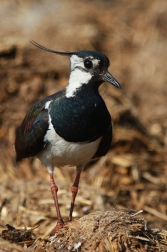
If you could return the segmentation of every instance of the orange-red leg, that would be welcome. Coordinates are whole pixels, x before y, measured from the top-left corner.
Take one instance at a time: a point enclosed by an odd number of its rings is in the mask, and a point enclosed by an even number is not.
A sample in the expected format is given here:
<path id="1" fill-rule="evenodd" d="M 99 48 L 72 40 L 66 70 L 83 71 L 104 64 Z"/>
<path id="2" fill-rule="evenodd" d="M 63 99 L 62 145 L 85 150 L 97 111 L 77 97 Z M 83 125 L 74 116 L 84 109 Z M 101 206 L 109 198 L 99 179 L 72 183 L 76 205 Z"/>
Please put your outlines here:
<path id="1" fill-rule="evenodd" d="M 81 172 L 77 172 L 76 177 L 74 183 L 71 188 L 72 195 L 71 204 L 69 216 L 69 221 L 72 221 L 72 215 L 74 207 L 75 200 L 78 190 L 79 183 L 80 179 Z"/>
<path id="2" fill-rule="evenodd" d="M 61 216 L 61 215 L 58 203 L 58 198 L 57 196 L 58 188 L 55 183 L 53 174 L 50 174 L 50 184 L 51 190 L 53 197 L 54 201 L 57 214 L 57 220 L 58 218 L 57 224 L 53 230 L 51 234 L 52 235 L 54 235 L 57 229 L 58 229 L 64 226 L 64 222 Z"/>

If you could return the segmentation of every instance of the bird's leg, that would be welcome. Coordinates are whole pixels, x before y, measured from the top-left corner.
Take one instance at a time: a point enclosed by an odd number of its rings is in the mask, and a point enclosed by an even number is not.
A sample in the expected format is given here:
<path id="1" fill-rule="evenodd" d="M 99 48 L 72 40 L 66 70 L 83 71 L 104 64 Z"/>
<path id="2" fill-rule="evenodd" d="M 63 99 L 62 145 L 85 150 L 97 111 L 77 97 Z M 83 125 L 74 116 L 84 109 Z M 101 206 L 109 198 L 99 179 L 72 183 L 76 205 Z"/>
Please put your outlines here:
<path id="1" fill-rule="evenodd" d="M 54 235 L 57 229 L 58 229 L 64 226 L 64 222 L 61 216 L 61 215 L 58 203 L 58 198 L 57 196 L 58 188 L 55 183 L 53 174 L 51 172 L 50 175 L 50 184 L 51 190 L 53 197 L 54 201 L 57 214 L 57 218 L 58 218 L 57 224 L 52 232 L 52 235 Z"/>
<path id="2" fill-rule="evenodd" d="M 73 212 L 75 199 L 78 191 L 78 187 L 80 179 L 81 171 L 77 171 L 77 172 L 74 183 L 71 188 L 72 195 L 71 202 L 70 212 L 69 217 L 69 221 L 72 221 L 72 214 Z"/>

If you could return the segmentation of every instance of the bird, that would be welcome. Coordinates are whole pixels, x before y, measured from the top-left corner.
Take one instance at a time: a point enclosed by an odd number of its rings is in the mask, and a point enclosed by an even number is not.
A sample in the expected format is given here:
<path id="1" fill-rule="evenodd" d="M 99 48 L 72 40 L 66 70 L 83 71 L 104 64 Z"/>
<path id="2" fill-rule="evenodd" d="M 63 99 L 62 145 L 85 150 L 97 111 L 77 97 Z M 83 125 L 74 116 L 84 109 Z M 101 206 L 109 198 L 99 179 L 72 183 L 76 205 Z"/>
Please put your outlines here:
<path id="1" fill-rule="evenodd" d="M 77 195 L 81 173 L 85 166 L 91 161 L 106 155 L 111 145 L 113 132 L 112 121 L 110 114 L 103 99 L 99 93 L 98 88 L 103 82 L 107 82 L 113 85 L 117 88 L 121 88 L 119 82 L 109 73 L 108 69 L 110 62 L 107 56 L 102 53 L 95 51 L 90 51 L 84 50 L 76 52 L 62 52 L 53 50 L 43 46 L 33 40 L 29 40 L 33 45 L 48 52 L 58 54 L 62 56 L 66 56 L 70 58 L 70 73 L 68 83 L 65 88 L 38 101 L 30 108 L 22 122 L 16 131 L 15 145 L 16 155 L 16 162 L 20 161 L 25 158 L 36 157 L 40 160 L 47 169 L 50 176 L 50 186 L 57 214 L 57 223 L 51 234 L 54 235 L 58 229 L 64 227 L 65 223 L 60 212 L 57 193 L 58 189 L 54 179 L 54 167 L 72 166 L 76 166 L 76 173 L 74 182 L 71 188 L 71 204 L 69 214 L 69 221 L 72 221 L 72 217 L 76 195 Z"/>

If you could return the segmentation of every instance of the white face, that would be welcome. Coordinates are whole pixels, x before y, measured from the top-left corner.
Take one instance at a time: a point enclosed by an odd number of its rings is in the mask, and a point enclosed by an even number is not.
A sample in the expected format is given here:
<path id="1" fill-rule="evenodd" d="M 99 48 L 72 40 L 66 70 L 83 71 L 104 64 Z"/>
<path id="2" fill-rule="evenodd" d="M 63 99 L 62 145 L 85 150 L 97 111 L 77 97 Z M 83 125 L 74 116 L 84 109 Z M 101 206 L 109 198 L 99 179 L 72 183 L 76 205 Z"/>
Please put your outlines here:
<path id="1" fill-rule="evenodd" d="M 81 58 L 76 55 L 72 55 L 70 59 L 71 63 L 71 71 L 72 71 L 76 68 L 81 68 L 86 71 L 89 69 L 85 68 L 84 64 L 84 60 L 86 59 L 82 58 Z M 91 61 L 93 65 L 93 68 L 97 67 L 99 64 L 100 60 L 96 59 L 92 59 L 94 58 L 91 56 L 89 58 Z M 86 58 L 88 58 L 87 56 Z"/>
<path id="2" fill-rule="evenodd" d="M 71 72 L 69 80 L 69 83 L 66 89 L 66 96 L 67 98 L 75 96 L 75 93 L 76 89 L 80 88 L 83 84 L 88 84 L 93 75 L 93 72 L 89 69 L 85 67 L 84 63 L 85 59 L 83 58 L 81 58 L 76 55 L 72 55 L 70 59 L 71 61 Z M 92 66 L 91 68 L 93 69 L 99 66 L 99 64 L 100 60 L 96 59 L 92 59 L 94 58 L 90 56 L 89 58 L 90 62 L 91 60 Z"/>

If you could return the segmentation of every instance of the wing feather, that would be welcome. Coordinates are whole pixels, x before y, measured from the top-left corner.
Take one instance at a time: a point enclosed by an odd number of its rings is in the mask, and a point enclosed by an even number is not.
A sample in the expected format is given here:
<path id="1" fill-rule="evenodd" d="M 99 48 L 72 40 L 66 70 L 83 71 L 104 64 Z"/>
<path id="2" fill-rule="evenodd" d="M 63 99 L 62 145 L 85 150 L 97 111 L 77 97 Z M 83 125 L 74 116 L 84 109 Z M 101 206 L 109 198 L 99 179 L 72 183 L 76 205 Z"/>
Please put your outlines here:
<path id="1" fill-rule="evenodd" d="M 20 161 L 21 159 L 36 155 L 42 150 L 46 143 L 44 140 L 45 135 L 48 129 L 49 123 L 49 118 L 48 111 L 45 107 L 46 102 L 51 101 L 62 96 L 63 92 L 64 91 L 60 91 L 39 101 L 31 107 L 24 119 L 21 125 L 16 131 L 15 147 L 16 153 L 17 154 L 16 161 Z"/>
<path id="2" fill-rule="evenodd" d="M 106 155 L 111 145 L 112 139 L 112 124 L 110 124 L 110 126 L 106 132 L 103 136 L 98 148 L 95 154 L 92 159 L 97 158 L 99 158 Z"/>

